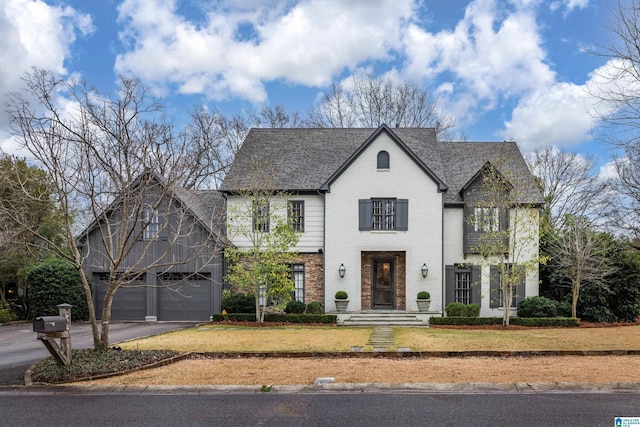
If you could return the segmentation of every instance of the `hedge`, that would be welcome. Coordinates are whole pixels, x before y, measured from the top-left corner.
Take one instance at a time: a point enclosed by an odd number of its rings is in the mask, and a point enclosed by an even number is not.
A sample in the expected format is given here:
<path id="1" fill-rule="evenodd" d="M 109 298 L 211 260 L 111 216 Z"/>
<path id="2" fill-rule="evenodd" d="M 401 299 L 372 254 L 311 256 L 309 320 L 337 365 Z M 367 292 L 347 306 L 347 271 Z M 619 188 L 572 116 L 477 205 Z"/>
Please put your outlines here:
<path id="1" fill-rule="evenodd" d="M 336 324 L 338 316 L 334 315 L 292 314 L 286 314 L 266 313 L 263 321 L 267 322 L 304 323 Z M 255 314 L 230 313 L 225 315 L 217 314 L 211 316 L 211 320 L 214 322 L 228 321 L 247 322 L 255 322 L 256 318 Z"/>
<path id="2" fill-rule="evenodd" d="M 510 325 L 537 327 L 549 327 L 553 326 L 562 327 L 575 327 L 579 326 L 579 319 L 575 318 L 566 318 L 562 317 L 550 318 L 528 318 L 512 317 L 510 320 Z M 503 321 L 502 317 L 431 317 L 429 321 L 429 325 L 467 325 L 471 326 L 480 325 L 502 325 Z"/>

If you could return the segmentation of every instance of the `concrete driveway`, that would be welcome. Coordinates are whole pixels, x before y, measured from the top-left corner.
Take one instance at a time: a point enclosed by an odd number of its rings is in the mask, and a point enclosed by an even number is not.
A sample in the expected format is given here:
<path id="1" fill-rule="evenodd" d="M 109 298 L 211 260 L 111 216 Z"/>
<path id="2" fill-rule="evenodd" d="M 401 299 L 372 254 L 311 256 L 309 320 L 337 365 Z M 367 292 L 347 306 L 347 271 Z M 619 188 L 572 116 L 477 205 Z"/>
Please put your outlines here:
<path id="1" fill-rule="evenodd" d="M 0 326 L 0 386 L 15 385 L 23 385 L 23 372 L 36 361 L 51 356 L 43 345 L 37 338 L 37 334 L 33 332 L 31 322 L 19 324 Z M 197 324 L 196 322 L 122 322 L 111 324 L 109 336 L 111 343 L 153 335 L 178 329 L 188 328 Z M 85 322 L 71 324 L 71 335 L 72 347 L 76 349 L 93 348 L 93 339 L 90 324 Z"/>

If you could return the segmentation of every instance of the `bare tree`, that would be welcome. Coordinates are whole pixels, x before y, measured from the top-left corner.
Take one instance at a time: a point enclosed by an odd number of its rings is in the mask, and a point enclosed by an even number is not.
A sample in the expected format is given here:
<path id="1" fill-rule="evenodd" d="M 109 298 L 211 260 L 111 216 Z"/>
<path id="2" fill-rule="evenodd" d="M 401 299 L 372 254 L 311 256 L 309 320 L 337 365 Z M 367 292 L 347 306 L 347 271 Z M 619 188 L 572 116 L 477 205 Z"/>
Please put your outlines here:
<path id="1" fill-rule="evenodd" d="M 175 137 L 172 126 L 162 120 L 160 103 L 147 97 L 145 90 L 136 79 L 121 78 L 119 93 L 114 97 L 105 97 L 83 82 L 60 80 L 49 72 L 36 69 L 25 77 L 26 92 L 12 94 L 8 110 L 14 127 L 14 134 L 50 177 L 54 191 L 54 200 L 64 214 L 64 242 L 48 242 L 58 256 L 70 262 L 80 274 L 89 309 L 95 348 L 108 347 L 111 306 L 116 292 L 123 287 L 139 285 L 141 277 L 148 272 L 170 271 L 177 265 L 194 266 L 194 273 L 210 263 L 219 249 L 216 239 L 218 218 L 212 216 L 197 223 L 193 220 L 194 200 L 179 187 L 184 175 L 188 173 L 186 158 L 189 147 L 186 138 Z M 90 285 L 83 271 L 95 267 L 109 276 L 102 309 L 102 322 L 99 330 Z M 181 247 L 182 258 L 174 258 L 172 250 Z M 78 239 L 80 229 L 86 230 Z M 157 244 L 161 234 L 163 244 Z M 42 239 L 48 238 L 40 233 Z"/>
<path id="2" fill-rule="evenodd" d="M 470 188 L 465 196 L 468 229 L 475 231 L 475 237 L 468 236 L 473 253 L 479 254 L 471 260 L 489 268 L 489 279 L 498 283 L 498 289 L 490 297 L 492 301 L 496 301 L 496 306 L 503 307 L 503 325 L 509 325 L 511 308 L 515 298 L 522 298 L 523 294 L 518 294 L 518 289 L 526 285 L 527 276 L 536 271 L 541 260 L 538 251 L 538 235 L 539 220 L 537 200 L 532 195 L 531 184 L 526 177 L 512 168 L 505 154 L 501 154 L 492 162 L 487 162 L 479 174 L 475 185 Z"/>
<path id="3" fill-rule="evenodd" d="M 566 218 L 570 216 L 578 216 L 588 218 L 594 222 L 600 222 L 603 217 L 603 212 L 608 211 L 613 194 L 611 183 L 601 179 L 594 173 L 595 163 L 593 159 L 563 150 L 559 150 L 555 148 L 546 148 L 529 154 L 525 158 L 532 172 L 537 180 L 545 201 L 543 216 L 547 219 L 552 227 L 562 227 Z"/>
<path id="4" fill-rule="evenodd" d="M 582 282 L 600 283 L 608 276 L 614 273 L 614 269 L 609 266 L 607 254 L 607 239 L 592 228 L 589 220 L 583 217 L 570 217 L 565 222 L 564 226 L 556 235 L 551 244 L 554 257 L 554 263 L 561 269 L 568 271 L 572 286 L 572 317 L 577 317 L 577 304 Z"/>
<path id="5" fill-rule="evenodd" d="M 375 128 L 384 123 L 393 127 L 435 127 L 439 140 L 448 140 L 452 138 L 451 132 L 455 125 L 454 119 L 438 111 L 436 99 L 432 97 L 429 92 L 418 85 L 406 82 L 399 82 L 391 78 L 384 79 L 370 75 L 358 74 L 353 77 L 349 86 L 345 84 L 334 84 L 328 93 L 324 94 L 320 102 L 310 113 L 305 125 L 309 127 L 366 127 Z"/>
<path id="6" fill-rule="evenodd" d="M 621 197 L 617 211 L 616 225 L 640 235 L 640 152 L 640 0 L 618 1 L 616 8 L 612 8 L 613 19 L 608 26 L 613 38 L 610 44 L 592 53 L 609 59 L 607 64 L 600 68 L 594 84 L 589 88 L 589 92 L 598 100 L 595 115 L 602 120 L 604 127 L 601 137 L 623 152 L 615 162 L 619 176 L 619 188 Z"/>

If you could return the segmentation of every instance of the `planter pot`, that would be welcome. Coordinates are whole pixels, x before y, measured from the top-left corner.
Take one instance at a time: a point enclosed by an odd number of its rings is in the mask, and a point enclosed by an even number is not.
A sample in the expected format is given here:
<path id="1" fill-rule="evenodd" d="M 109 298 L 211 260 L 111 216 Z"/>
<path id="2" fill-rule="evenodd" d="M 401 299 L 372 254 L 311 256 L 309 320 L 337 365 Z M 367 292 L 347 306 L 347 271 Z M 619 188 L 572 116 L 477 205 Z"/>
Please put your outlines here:
<path id="1" fill-rule="evenodd" d="M 419 313 L 420 312 L 428 312 L 429 310 L 431 300 L 429 299 L 418 299 L 416 300 L 417 304 Z"/>
<path id="2" fill-rule="evenodd" d="M 349 302 L 349 300 L 335 300 L 336 310 L 338 312 L 346 312 Z"/>

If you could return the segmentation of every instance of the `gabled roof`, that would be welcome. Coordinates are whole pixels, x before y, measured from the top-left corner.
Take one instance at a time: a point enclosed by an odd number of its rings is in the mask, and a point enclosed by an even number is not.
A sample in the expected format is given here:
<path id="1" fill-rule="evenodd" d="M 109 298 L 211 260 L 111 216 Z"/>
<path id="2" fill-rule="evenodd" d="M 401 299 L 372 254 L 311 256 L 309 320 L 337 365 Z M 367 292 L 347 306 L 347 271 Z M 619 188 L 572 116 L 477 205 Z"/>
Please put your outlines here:
<path id="1" fill-rule="evenodd" d="M 397 135 L 384 124 L 383 124 L 370 135 L 353 154 L 344 162 L 319 189 L 323 191 L 329 191 L 331 184 L 358 158 L 382 133 L 386 133 L 424 172 L 438 185 L 438 191 L 443 192 L 447 190 L 447 185 L 435 174 L 431 170 Z"/>
<path id="2" fill-rule="evenodd" d="M 301 128 L 251 129 L 237 155 L 220 188 L 222 192 L 234 192 L 248 185 L 246 171 L 250 169 L 252 160 L 257 158 L 269 163 L 273 167 L 272 184 L 275 190 L 294 192 L 303 191 L 326 191 L 329 184 L 382 132 L 388 133 L 423 170 L 437 182 L 441 190 L 446 190 L 444 198 L 446 204 L 463 204 L 460 191 L 481 169 L 486 162 L 506 168 L 523 178 L 523 203 L 543 203 L 542 197 L 516 144 L 512 142 L 437 142 L 434 128 L 389 128 L 384 125 L 376 129 L 370 128 Z"/>
<path id="3" fill-rule="evenodd" d="M 181 187 L 174 186 L 170 192 L 173 199 L 178 202 L 189 211 L 194 218 L 211 233 L 223 238 L 225 233 L 222 227 L 224 227 L 225 203 L 225 199 L 219 191 L 213 190 L 188 190 Z M 77 234 L 77 240 L 90 233 L 98 225 L 95 218 L 82 232 Z M 157 174 L 154 174 L 149 178 L 154 180 L 164 188 L 168 188 L 165 180 Z M 120 199 L 119 195 L 104 212 L 110 213 L 117 209 L 117 205 Z M 134 180 L 132 187 L 134 187 L 143 177 L 147 173 L 152 173 L 147 171 Z M 212 219 L 217 219 L 217 224 L 212 224 Z M 216 229 L 211 228 L 214 225 Z"/>

